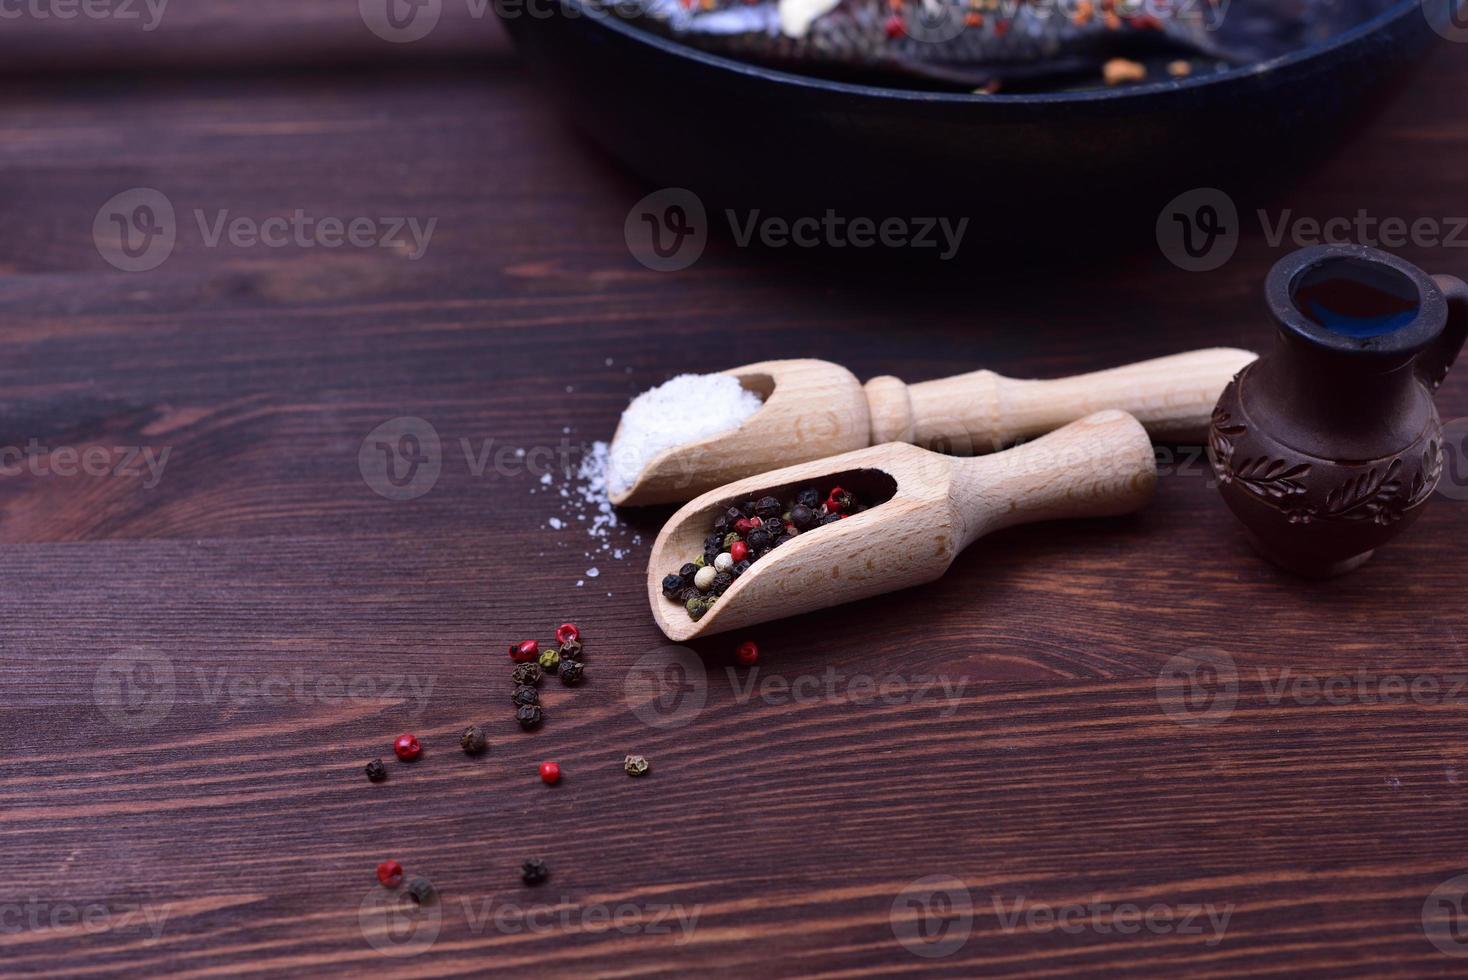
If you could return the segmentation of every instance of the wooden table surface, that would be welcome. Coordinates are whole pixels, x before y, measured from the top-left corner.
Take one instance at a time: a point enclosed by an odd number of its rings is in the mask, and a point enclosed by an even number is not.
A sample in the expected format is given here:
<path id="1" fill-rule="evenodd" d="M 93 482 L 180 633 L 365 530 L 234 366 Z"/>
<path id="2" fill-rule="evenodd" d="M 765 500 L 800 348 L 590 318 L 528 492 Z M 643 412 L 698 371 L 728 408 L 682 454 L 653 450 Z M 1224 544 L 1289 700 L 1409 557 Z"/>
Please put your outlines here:
<path id="1" fill-rule="evenodd" d="M 578 520 L 553 531 L 568 480 L 521 464 L 578 457 L 585 442 L 608 437 L 628 396 L 670 376 L 778 356 L 813 356 L 916 381 L 983 366 L 1018 376 L 1057 376 L 1203 345 L 1266 345 L 1260 280 L 1280 254 L 1252 219 L 1235 259 L 1212 273 L 1181 272 L 1153 248 L 1100 269 L 1021 274 L 930 262 L 852 271 L 714 241 L 699 263 L 679 273 L 649 272 L 629 255 L 622 223 L 645 188 L 567 130 L 485 21 L 466 64 L 365 56 L 343 71 L 179 72 L 194 5 L 175 36 L 159 30 L 160 74 L 138 48 L 134 74 L 12 76 L 0 112 L 0 446 L 23 449 L 0 481 L 0 660 L 8 750 L 0 774 L 0 972 L 66 974 L 628 974 L 1142 976 L 1461 976 L 1468 961 L 1449 914 L 1468 889 L 1465 564 L 1468 486 L 1460 468 L 1418 524 L 1355 575 L 1321 584 L 1292 579 L 1254 557 L 1218 499 L 1196 447 L 1166 452 L 1156 503 L 1131 518 L 1010 530 L 976 545 L 935 585 L 674 650 L 659 637 L 644 602 L 644 561 L 663 511 L 624 514 L 603 554 Z M 1444 44 L 1387 113 L 1269 214 L 1453 219 L 1468 200 L 1465 52 Z M 437 220 L 428 249 L 208 243 L 220 215 L 256 221 L 301 210 L 312 217 Z M 547 724 L 529 735 L 513 725 L 506 646 L 568 619 L 585 631 L 587 684 L 546 686 Z M 177 245 L 157 269 L 127 273 L 106 262 L 92 236 L 105 202 L 135 188 L 156 188 L 176 211 Z M 389 499 L 368 433 L 396 417 L 422 418 L 439 438 L 438 475 L 415 499 Z M 385 906 L 373 870 L 386 857 L 433 881 L 441 900 L 415 916 Z M 1227 658 L 1189 701 L 1176 697 L 1177 657 L 1205 648 Z M 273 32 L 242 4 L 222 4 L 216 29 L 264 44 Z M 1423 246 L 1398 250 L 1430 270 L 1468 274 L 1468 250 Z M 1438 399 L 1445 420 L 1468 415 L 1468 379 L 1450 376 Z M 378 45 L 339 3 L 322 3 L 352 47 Z M 409 767 L 391 759 L 390 740 L 407 730 L 424 740 L 424 758 Z M 484 724 L 492 750 L 477 761 L 459 753 L 457 731 Z M 531 855 L 549 862 L 550 881 L 527 889 L 518 868 Z M 733 669 L 733 645 L 758 641 L 759 669 Z M 362 764 L 386 755 L 390 780 L 369 785 Z M 622 774 L 629 751 L 652 760 L 647 779 Z M 567 774 L 553 789 L 535 777 L 548 758 Z"/>

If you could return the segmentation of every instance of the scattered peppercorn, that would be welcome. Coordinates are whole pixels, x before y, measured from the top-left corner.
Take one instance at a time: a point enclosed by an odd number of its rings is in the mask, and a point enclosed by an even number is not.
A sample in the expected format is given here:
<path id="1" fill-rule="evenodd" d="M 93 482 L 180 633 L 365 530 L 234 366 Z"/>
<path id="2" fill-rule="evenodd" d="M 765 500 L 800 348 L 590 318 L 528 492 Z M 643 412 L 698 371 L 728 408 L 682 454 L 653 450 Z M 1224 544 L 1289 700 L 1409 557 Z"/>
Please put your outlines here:
<path id="1" fill-rule="evenodd" d="M 379 783 L 387 779 L 387 769 L 380 758 L 373 760 L 366 765 L 365 770 L 368 780 L 373 783 Z"/>
<path id="2" fill-rule="evenodd" d="M 561 657 L 559 651 L 554 649 L 548 649 L 540 654 L 538 664 L 545 673 L 552 674 L 556 672 L 559 666 Z"/>
<path id="3" fill-rule="evenodd" d="M 535 705 L 539 703 L 539 695 L 538 691 L 534 686 L 528 685 L 520 685 L 515 688 L 512 694 L 512 701 L 516 706 Z"/>
<path id="4" fill-rule="evenodd" d="M 427 879 L 416 875 L 407 885 L 407 892 L 413 901 L 420 905 L 427 905 L 432 903 L 436 895 L 434 887 Z"/>
<path id="5" fill-rule="evenodd" d="M 539 653 L 539 645 L 537 640 L 527 640 L 510 647 L 510 656 L 516 663 L 523 663 L 535 660 Z"/>
<path id="6" fill-rule="evenodd" d="M 542 781 L 548 785 L 554 785 L 560 780 L 561 772 L 558 763 L 552 761 L 550 762 L 543 762 L 539 767 L 539 774 Z"/>
<path id="7" fill-rule="evenodd" d="M 522 866 L 522 881 L 527 885 L 537 885 L 543 883 L 549 876 L 549 870 L 545 862 L 537 858 L 533 858 L 523 861 Z"/>
<path id="8" fill-rule="evenodd" d="M 394 741 L 394 752 L 399 759 L 405 761 L 413 761 L 421 755 L 421 746 L 418 739 L 413 734 L 402 734 Z"/>
<path id="9" fill-rule="evenodd" d="M 537 727 L 543 722 L 543 712 L 539 705 L 533 704 L 526 704 L 519 707 L 516 712 L 516 719 L 522 729 L 528 731 Z"/>
<path id="10" fill-rule="evenodd" d="M 629 755 L 624 758 L 624 769 L 629 776 L 639 777 L 647 773 L 649 769 L 649 764 L 647 759 L 641 755 Z"/>
<path id="11" fill-rule="evenodd" d="M 460 741 L 461 749 L 467 754 L 473 756 L 483 753 L 487 747 L 487 740 L 483 729 L 478 726 L 470 726 L 463 731 Z"/>
<path id="12" fill-rule="evenodd" d="M 517 666 L 512 673 L 513 682 L 517 685 L 533 685 L 538 683 L 542 676 L 542 671 L 538 663 L 525 663 Z"/>
<path id="13" fill-rule="evenodd" d="M 747 641 L 740 644 L 736 650 L 736 657 L 739 663 L 745 666 L 752 666 L 758 661 L 758 649 L 756 644 L 751 641 Z"/>
<path id="14" fill-rule="evenodd" d="M 377 879 L 385 887 L 393 888 L 401 883 L 404 871 L 401 864 L 395 860 L 385 860 L 378 865 L 376 872 Z"/>
<path id="15" fill-rule="evenodd" d="M 567 686 L 574 686 L 580 683 L 583 678 L 584 666 L 581 661 L 563 661 L 559 676 L 563 684 Z"/>
<path id="16" fill-rule="evenodd" d="M 578 639 L 572 639 L 562 643 L 560 650 L 560 654 L 563 661 L 569 659 L 580 659 L 582 653 L 584 649 L 583 643 Z"/>

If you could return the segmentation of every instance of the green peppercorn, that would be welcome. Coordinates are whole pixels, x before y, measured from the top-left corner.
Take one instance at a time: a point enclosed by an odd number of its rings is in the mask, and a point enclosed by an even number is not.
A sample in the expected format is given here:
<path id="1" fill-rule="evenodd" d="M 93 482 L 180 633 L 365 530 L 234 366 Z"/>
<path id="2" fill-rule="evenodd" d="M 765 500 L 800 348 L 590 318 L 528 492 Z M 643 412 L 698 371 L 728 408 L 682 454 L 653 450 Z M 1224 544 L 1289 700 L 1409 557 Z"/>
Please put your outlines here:
<path id="1" fill-rule="evenodd" d="M 543 675 L 539 663 L 527 662 L 518 665 L 514 670 L 512 676 L 515 685 L 533 685 L 538 683 Z"/>
<path id="2" fill-rule="evenodd" d="M 695 621 L 700 620 L 706 613 L 711 604 L 706 598 L 699 598 L 695 599 L 691 599 L 685 604 L 685 608 L 691 618 Z"/>
<path id="3" fill-rule="evenodd" d="M 649 762 L 645 757 L 638 755 L 629 755 L 624 758 L 624 769 L 629 776 L 638 777 L 645 775 L 649 769 Z"/>
<path id="4" fill-rule="evenodd" d="M 539 666 L 548 674 L 555 674 L 560 664 L 560 653 L 555 649 L 547 649 L 540 654 L 538 661 Z"/>
<path id="5" fill-rule="evenodd" d="M 528 731 L 539 726 L 543 720 L 543 712 L 539 705 L 533 704 L 519 706 L 516 713 L 516 719 L 522 729 Z"/>
<path id="6" fill-rule="evenodd" d="M 723 538 L 723 550 L 727 551 L 731 548 L 733 544 L 741 539 L 738 533 L 734 532 L 731 532 Z"/>
<path id="7" fill-rule="evenodd" d="M 387 779 L 387 769 L 380 758 L 373 760 L 366 765 L 365 770 L 367 777 L 371 783 L 379 783 Z"/>
<path id="8" fill-rule="evenodd" d="M 562 683 L 567 686 L 575 686 L 583 680 L 584 666 L 580 661 L 571 660 L 563 662 L 560 672 L 560 678 Z"/>
<path id="9" fill-rule="evenodd" d="M 534 705 L 539 703 L 539 696 L 538 691 L 535 687 L 528 685 L 517 686 L 512 694 L 512 701 L 516 706 Z"/>
<path id="10" fill-rule="evenodd" d="M 420 905 L 431 905 L 436 896 L 434 886 L 425 878 L 418 876 L 411 879 L 406 886 L 407 893 L 414 902 Z"/>
<path id="11" fill-rule="evenodd" d="M 487 740 L 483 729 L 478 726 L 470 726 L 463 731 L 460 742 L 461 748 L 466 754 L 473 756 L 483 753 L 487 747 Z"/>
<path id="12" fill-rule="evenodd" d="M 549 869 L 545 862 L 537 858 L 533 858 L 523 861 L 522 866 L 522 881 L 527 885 L 537 885 L 543 883 L 549 876 Z"/>
<path id="13" fill-rule="evenodd" d="M 702 569 L 707 563 L 704 556 L 701 555 L 696 558 L 692 564 L 695 566 L 695 569 Z"/>

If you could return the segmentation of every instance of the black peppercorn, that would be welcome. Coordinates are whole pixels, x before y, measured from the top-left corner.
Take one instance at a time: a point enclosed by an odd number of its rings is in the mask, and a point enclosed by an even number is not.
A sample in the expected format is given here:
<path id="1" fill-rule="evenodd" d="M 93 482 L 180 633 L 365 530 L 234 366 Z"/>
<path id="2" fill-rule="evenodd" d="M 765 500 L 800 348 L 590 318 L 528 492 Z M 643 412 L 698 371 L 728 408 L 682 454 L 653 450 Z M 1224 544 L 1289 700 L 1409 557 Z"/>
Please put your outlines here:
<path id="1" fill-rule="evenodd" d="M 771 540 L 770 534 L 762 528 L 759 528 L 750 532 L 746 539 L 747 544 L 750 549 L 757 552 L 768 548 Z"/>
<path id="2" fill-rule="evenodd" d="M 755 516 L 756 508 L 756 502 L 753 500 L 746 500 L 739 505 L 742 516 L 747 518 Z"/>
<path id="3" fill-rule="evenodd" d="M 663 579 L 661 585 L 664 596 L 670 598 L 676 595 L 684 586 L 684 580 L 680 575 L 674 574 L 669 574 Z"/>
<path id="4" fill-rule="evenodd" d="M 537 858 L 533 858 L 523 861 L 522 866 L 522 881 L 527 885 L 537 885 L 546 881 L 549 876 L 549 870 L 544 861 Z"/>
<path id="5" fill-rule="evenodd" d="M 539 694 L 535 687 L 528 685 L 517 686 L 512 695 L 512 702 L 518 706 L 539 704 Z"/>
<path id="6" fill-rule="evenodd" d="M 419 876 L 411 879 L 406 886 L 407 893 L 414 902 L 420 905 L 427 905 L 432 903 L 436 894 L 433 885 L 425 878 Z"/>
<path id="7" fill-rule="evenodd" d="M 570 660 L 581 659 L 581 655 L 584 649 L 584 644 L 578 639 L 569 639 L 560 646 L 559 652 L 563 660 L 572 659 Z"/>
<path id="8" fill-rule="evenodd" d="M 783 506 L 777 498 L 772 496 L 765 496 L 756 503 L 755 509 L 755 513 L 762 518 L 777 517 L 783 512 Z"/>
<path id="9" fill-rule="evenodd" d="M 821 505 L 821 495 L 818 489 L 814 487 L 807 487 L 801 489 L 797 494 L 795 499 L 797 504 L 813 511 Z"/>
<path id="10" fill-rule="evenodd" d="M 751 564 L 750 560 L 746 559 L 736 563 L 731 569 L 731 572 L 736 578 L 748 570 Z"/>
<path id="11" fill-rule="evenodd" d="M 691 584 L 693 578 L 698 570 L 698 566 L 692 563 L 685 563 L 680 569 L 679 574 L 685 581 L 686 583 Z"/>
<path id="12" fill-rule="evenodd" d="M 483 753 L 487 747 L 487 741 L 483 729 L 478 726 L 470 726 L 463 731 L 460 742 L 461 748 L 465 753 L 472 756 Z"/>
<path id="13" fill-rule="evenodd" d="M 560 673 L 561 682 L 568 686 L 574 686 L 580 683 L 583 678 L 584 664 L 580 661 L 563 661 Z"/>
<path id="14" fill-rule="evenodd" d="M 840 514 L 833 513 L 826 515 L 819 520 L 818 526 L 825 526 L 837 522 L 843 518 Z"/>
<path id="15" fill-rule="evenodd" d="M 729 527 L 732 528 L 734 524 L 745 516 L 738 507 L 729 507 L 724 514 L 724 516 Z"/>
<path id="16" fill-rule="evenodd" d="M 522 729 L 528 731 L 540 725 L 543 720 L 543 711 L 537 704 L 527 704 L 519 707 L 516 712 L 516 719 Z"/>
<path id="17" fill-rule="evenodd" d="M 365 770 L 367 777 L 370 782 L 377 783 L 384 781 L 387 777 L 387 770 L 381 759 L 374 759 L 366 765 Z"/>
<path id="18" fill-rule="evenodd" d="M 805 530 L 812 526 L 815 520 L 815 516 L 812 509 L 801 504 L 797 504 L 790 510 L 790 520 L 798 530 Z"/>
<path id="19" fill-rule="evenodd" d="M 539 682 L 542 676 L 542 670 L 537 662 L 528 662 L 517 665 L 512 674 L 513 681 L 517 685 L 533 685 Z"/>
<path id="20" fill-rule="evenodd" d="M 693 586 L 689 586 L 680 593 L 677 598 L 680 602 L 687 603 L 688 601 L 701 598 L 703 594 L 702 591 Z"/>
<path id="21" fill-rule="evenodd" d="M 704 541 L 704 551 L 707 553 L 710 549 L 714 550 L 715 554 L 722 550 L 723 540 L 724 535 L 721 533 L 714 533 L 706 537 Z"/>
<path id="22" fill-rule="evenodd" d="M 728 533 L 730 525 L 727 519 L 721 515 L 713 523 L 712 527 L 714 532 L 722 535 Z"/>
<path id="23" fill-rule="evenodd" d="M 711 590 L 716 595 L 722 595 L 733 583 L 734 579 L 732 575 L 726 572 L 716 574 Z"/>
<path id="24" fill-rule="evenodd" d="M 772 539 L 783 536 L 787 530 L 784 522 L 777 517 L 765 519 L 761 529 L 765 531 L 770 535 Z"/>

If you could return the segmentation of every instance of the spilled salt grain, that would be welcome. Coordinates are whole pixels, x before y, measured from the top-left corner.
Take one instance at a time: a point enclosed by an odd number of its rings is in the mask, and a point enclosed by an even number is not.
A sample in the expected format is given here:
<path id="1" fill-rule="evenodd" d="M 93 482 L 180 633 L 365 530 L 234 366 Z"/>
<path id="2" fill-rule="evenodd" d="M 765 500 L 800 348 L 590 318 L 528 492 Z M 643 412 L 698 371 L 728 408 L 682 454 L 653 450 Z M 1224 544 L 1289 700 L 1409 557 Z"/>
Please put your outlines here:
<path id="1" fill-rule="evenodd" d="M 632 486 L 643 468 L 658 454 L 673 447 L 705 439 L 736 428 L 760 409 L 762 402 L 758 395 L 745 389 L 735 377 L 723 374 L 703 375 L 683 374 L 637 396 L 623 413 L 616 436 L 610 448 L 606 482 L 611 495 L 621 494 Z"/>
<path id="2" fill-rule="evenodd" d="M 590 567 L 585 572 L 586 577 L 591 578 L 599 577 L 599 569 L 596 567 Z"/>

